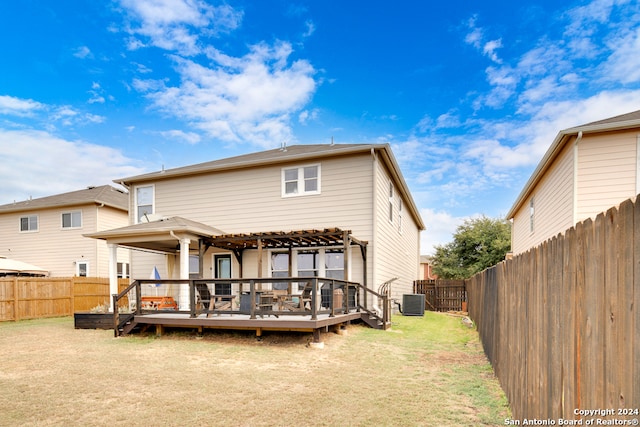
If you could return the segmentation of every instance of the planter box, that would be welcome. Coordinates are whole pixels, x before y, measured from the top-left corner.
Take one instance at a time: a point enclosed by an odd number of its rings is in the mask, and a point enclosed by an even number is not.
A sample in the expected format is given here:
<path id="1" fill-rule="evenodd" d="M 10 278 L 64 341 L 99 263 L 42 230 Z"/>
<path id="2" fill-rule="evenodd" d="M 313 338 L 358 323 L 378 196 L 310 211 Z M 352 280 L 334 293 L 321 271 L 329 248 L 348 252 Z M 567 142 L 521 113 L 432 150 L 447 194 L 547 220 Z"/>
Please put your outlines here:
<path id="1" fill-rule="evenodd" d="M 108 330 L 114 328 L 113 313 L 98 313 L 82 312 L 74 313 L 74 324 L 76 329 L 103 329 Z"/>

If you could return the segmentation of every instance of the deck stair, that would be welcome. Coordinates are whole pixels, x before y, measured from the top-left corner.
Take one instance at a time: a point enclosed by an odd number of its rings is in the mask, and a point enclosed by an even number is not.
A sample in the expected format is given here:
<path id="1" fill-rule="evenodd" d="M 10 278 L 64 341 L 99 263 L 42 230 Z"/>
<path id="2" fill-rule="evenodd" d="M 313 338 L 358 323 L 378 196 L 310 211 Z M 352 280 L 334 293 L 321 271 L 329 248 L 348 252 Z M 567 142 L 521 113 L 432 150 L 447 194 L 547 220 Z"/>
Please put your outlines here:
<path id="1" fill-rule="evenodd" d="M 118 335 L 121 336 L 126 335 L 133 331 L 138 325 L 138 323 L 134 321 L 135 313 L 119 313 L 118 330 Z"/>
<path id="2" fill-rule="evenodd" d="M 390 326 L 390 322 L 386 322 L 386 326 L 383 318 L 376 313 L 368 310 L 362 309 L 361 320 L 372 328 L 382 330 L 386 329 Z"/>

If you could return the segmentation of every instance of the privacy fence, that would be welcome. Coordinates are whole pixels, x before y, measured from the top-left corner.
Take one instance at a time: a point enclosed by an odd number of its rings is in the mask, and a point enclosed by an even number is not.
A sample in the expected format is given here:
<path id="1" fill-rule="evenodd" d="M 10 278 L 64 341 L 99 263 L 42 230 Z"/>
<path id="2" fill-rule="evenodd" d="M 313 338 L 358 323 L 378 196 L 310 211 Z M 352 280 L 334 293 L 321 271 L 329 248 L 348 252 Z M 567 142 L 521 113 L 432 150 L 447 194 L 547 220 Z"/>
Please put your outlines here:
<path id="1" fill-rule="evenodd" d="M 431 311 L 465 311 L 467 298 L 466 288 L 464 280 L 451 280 L 438 279 L 434 280 L 420 280 L 414 281 L 414 294 L 425 294 L 425 309 Z"/>
<path id="2" fill-rule="evenodd" d="M 484 349 L 509 400 L 514 419 L 579 419 L 639 419 L 637 412 L 640 408 L 640 203 L 629 200 L 593 220 L 589 219 L 538 247 L 486 270 L 467 281 L 470 316 L 477 325 Z M 577 410 L 614 410 L 613 415 L 589 417 Z"/>
<path id="3" fill-rule="evenodd" d="M 0 321 L 10 321 L 48 317 L 71 316 L 74 312 L 87 311 L 100 305 L 108 305 L 110 300 L 108 278 L 88 278 L 84 277 L 54 278 L 22 277 L 14 277 L 0 278 Z M 129 285 L 129 279 L 120 279 L 119 284 L 120 291 Z"/>

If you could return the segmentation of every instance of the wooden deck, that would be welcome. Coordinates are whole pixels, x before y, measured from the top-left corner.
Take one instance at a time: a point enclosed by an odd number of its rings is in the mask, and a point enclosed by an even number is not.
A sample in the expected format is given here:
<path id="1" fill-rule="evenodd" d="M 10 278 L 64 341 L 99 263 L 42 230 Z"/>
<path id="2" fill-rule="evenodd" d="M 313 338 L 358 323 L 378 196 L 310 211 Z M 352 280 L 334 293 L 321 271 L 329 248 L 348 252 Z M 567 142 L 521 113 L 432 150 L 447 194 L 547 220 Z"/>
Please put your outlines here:
<path id="1" fill-rule="evenodd" d="M 331 316 L 327 314 L 318 315 L 314 321 L 310 316 L 290 315 L 268 316 L 251 319 L 250 315 L 242 314 L 222 314 L 209 317 L 205 314 L 201 314 L 196 317 L 191 317 L 189 313 L 173 313 L 164 312 L 159 313 L 135 315 L 133 321 L 139 325 L 151 325 L 156 326 L 156 332 L 161 333 L 163 327 L 196 328 L 200 330 L 205 328 L 214 329 L 245 330 L 255 330 L 258 337 L 264 331 L 288 331 L 311 332 L 318 330 L 327 329 L 332 326 L 344 324 L 352 321 L 361 319 L 362 313 L 356 312 Z"/>
<path id="2" fill-rule="evenodd" d="M 311 277 L 306 278 L 202 279 L 180 280 L 137 280 L 119 294 L 114 296 L 114 335 L 119 336 L 154 326 L 159 336 L 165 327 L 197 328 L 200 333 L 203 329 L 254 330 L 259 337 L 263 331 L 290 331 L 313 332 L 315 342 L 319 342 L 320 332 L 360 319 L 374 328 L 385 329 L 390 325 L 388 309 L 382 315 L 366 307 L 367 294 L 372 294 L 381 299 L 385 308 L 389 307 L 387 295 L 380 295 L 357 283 L 333 279 Z M 186 299 L 177 305 L 173 297 L 165 296 L 161 297 L 142 295 L 148 284 L 157 282 L 183 286 L 180 291 L 188 291 L 187 309 L 174 309 L 182 306 Z M 213 294 L 217 284 L 224 284 L 233 289 L 231 293 Z M 280 290 L 274 288 L 274 283 L 287 288 Z M 118 309 L 127 306 L 134 309 L 130 311 Z M 184 297 L 186 292 L 180 292 L 179 296 Z M 299 292 L 291 294 L 292 289 Z"/>

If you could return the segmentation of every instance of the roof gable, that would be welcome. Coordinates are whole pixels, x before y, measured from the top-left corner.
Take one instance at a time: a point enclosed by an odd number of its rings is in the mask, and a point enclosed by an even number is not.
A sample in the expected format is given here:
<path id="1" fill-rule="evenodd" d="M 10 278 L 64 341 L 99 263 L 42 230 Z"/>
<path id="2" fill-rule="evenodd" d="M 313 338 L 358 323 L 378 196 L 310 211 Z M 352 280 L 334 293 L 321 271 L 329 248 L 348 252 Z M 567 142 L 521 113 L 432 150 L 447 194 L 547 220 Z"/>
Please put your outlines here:
<path id="1" fill-rule="evenodd" d="M 420 230 L 424 230 L 425 226 L 398 165 L 388 144 L 312 144 L 308 145 L 293 145 L 265 151 L 232 157 L 171 169 L 120 179 L 114 181 L 124 186 L 129 187 L 136 184 L 203 174 L 209 174 L 232 170 L 250 169 L 261 166 L 274 165 L 361 154 L 378 153 L 381 159 L 387 166 L 396 185 L 403 196 L 412 215 Z"/>
<path id="2" fill-rule="evenodd" d="M 589 123 L 560 131 L 539 163 L 511 208 L 506 217 L 508 219 L 512 219 L 549 168 L 568 142 L 574 137 L 581 138 L 583 134 L 589 133 L 606 132 L 637 128 L 640 129 L 640 110 Z"/>
<path id="3" fill-rule="evenodd" d="M 313 144 L 309 145 L 298 145 L 286 146 L 276 149 L 225 158 L 207 162 L 175 168 L 115 180 L 113 181 L 127 186 L 136 182 L 142 182 L 182 176 L 194 175 L 228 170 L 249 168 L 264 165 L 292 162 L 314 158 L 338 156 L 370 151 L 372 149 L 379 148 L 384 145 L 360 144 Z"/>
<path id="4" fill-rule="evenodd" d="M 27 211 L 82 205 L 89 204 L 104 204 L 111 207 L 125 211 L 128 211 L 128 194 L 109 185 L 94 187 L 90 187 L 86 189 L 18 202 L 2 205 L 0 207 L 0 213 Z"/>

